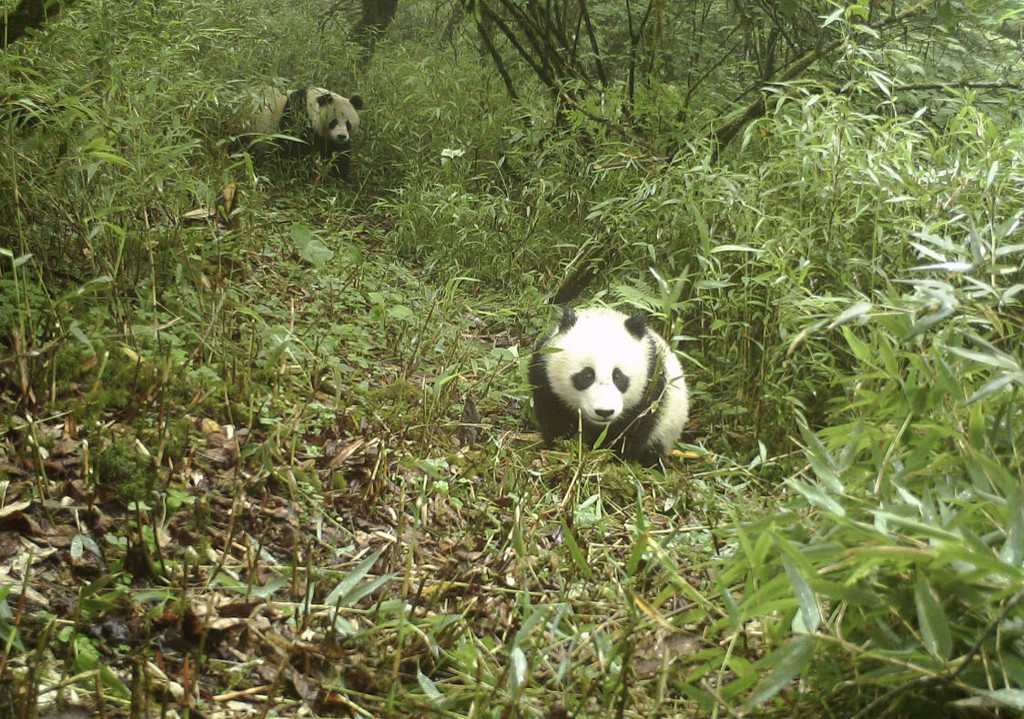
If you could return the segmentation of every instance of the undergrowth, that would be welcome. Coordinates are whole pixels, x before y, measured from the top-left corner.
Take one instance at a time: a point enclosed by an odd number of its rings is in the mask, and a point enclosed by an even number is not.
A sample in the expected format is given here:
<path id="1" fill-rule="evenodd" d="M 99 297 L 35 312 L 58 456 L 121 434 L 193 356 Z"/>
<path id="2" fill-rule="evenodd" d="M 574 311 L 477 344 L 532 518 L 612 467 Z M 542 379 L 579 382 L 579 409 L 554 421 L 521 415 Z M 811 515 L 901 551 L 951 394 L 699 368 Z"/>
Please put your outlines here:
<path id="1" fill-rule="evenodd" d="M 1022 700 L 1021 384 L 1021 129 L 967 90 L 945 96 L 940 117 L 866 99 L 897 85 L 876 66 L 914 58 L 850 51 L 851 88 L 801 82 L 773 87 L 771 108 L 720 161 L 696 133 L 670 161 L 653 155 L 608 124 L 558 105 L 536 88 L 510 103 L 454 7 L 412 2 L 367 61 L 337 37 L 347 18 L 249 0 L 240 6 L 73 4 L 59 22 L 0 56 L 0 402 L 0 684 L 0 716 L 29 716 L 65 705 L 108 715 L 205 712 L 383 716 L 913 716 L 926 712 L 1010 716 Z M 532 342 L 557 316 L 551 304 L 592 302 L 644 309 L 681 355 L 692 388 L 693 418 L 667 472 L 647 471 L 568 441 L 546 449 L 532 428 L 524 369 Z M 227 122 L 239 90 L 280 77 L 366 98 L 351 184 L 322 179 L 312 166 L 266 168 L 229 137 Z M 640 91 L 636 114 L 675 138 L 683 129 L 654 99 L 676 91 L 669 85 Z"/>

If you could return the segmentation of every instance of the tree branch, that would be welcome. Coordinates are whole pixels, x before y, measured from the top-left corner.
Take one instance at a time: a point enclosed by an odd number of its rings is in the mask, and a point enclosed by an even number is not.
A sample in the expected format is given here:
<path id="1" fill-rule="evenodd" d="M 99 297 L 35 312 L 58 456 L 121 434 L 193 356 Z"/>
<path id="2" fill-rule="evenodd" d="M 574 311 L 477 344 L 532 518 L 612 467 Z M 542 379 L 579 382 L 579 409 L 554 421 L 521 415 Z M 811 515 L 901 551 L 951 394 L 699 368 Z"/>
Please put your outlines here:
<path id="1" fill-rule="evenodd" d="M 925 90 L 980 89 L 1008 89 L 1018 91 L 1024 89 L 1024 86 L 1015 83 L 991 81 L 977 82 L 961 81 L 963 82 L 946 82 L 905 84 L 897 85 L 892 87 L 892 92 L 900 92 Z"/>
<path id="2" fill-rule="evenodd" d="M 715 132 L 712 138 L 714 143 L 712 162 L 717 162 L 723 149 L 748 123 L 765 115 L 768 109 L 765 97 L 760 92 L 758 97 L 737 113 Z M 815 48 L 791 63 L 777 79 L 762 84 L 761 89 L 769 85 L 794 80 L 818 60 L 828 57 L 846 46 L 848 39 L 842 37 L 823 48 Z M 881 30 L 904 22 L 935 4 L 936 0 L 921 0 L 902 12 L 870 27 L 876 30 Z"/>

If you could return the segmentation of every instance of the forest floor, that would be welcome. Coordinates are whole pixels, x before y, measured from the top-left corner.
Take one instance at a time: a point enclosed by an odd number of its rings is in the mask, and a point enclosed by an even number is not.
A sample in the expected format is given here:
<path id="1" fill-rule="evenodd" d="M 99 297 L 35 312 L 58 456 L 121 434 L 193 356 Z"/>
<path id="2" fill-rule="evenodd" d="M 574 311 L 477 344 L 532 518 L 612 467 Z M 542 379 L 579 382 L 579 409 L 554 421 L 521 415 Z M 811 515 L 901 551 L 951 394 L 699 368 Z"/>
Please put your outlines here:
<path id="1" fill-rule="evenodd" d="M 565 444 L 544 452 L 530 424 L 523 365 L 533 338 L 524 310 L 469 283 L 435 287 L 387 253 L 388 219 L 335 211 L 314 220 L 282 198 L 277 208 L 243 216 L 241 227 L 208 226 L 198 236 L 240 239 L 245 252 L 230 257 L 212 241 L 197 262 L 193 318 L 183 313 L 162 325 L 155 312 L 97 353 L 56 347 L 44 398 L 33 395 L 29 363 L 5 367 L 7 383 L 24 381 L 22 396 L 6 395 L 10 429 L 0 446 L 3 498 L 0 514 L 0 589 L 8 602 L 0 676 L 23 676 L 0 710 L 0 716 L 29 716 L 38 702 L 43 716 L 104 715 L 254 716 L 319 714 L 333 716 L 492 715 L 487 706 L 541 716 L 604 715 L 630 695 L 628 715 L 682 711 L 688 700 L 664 686 L 680 670 L 679 655 L 700 656 L 708 623 L 722 617 L 704 592 L 714 582 L 715 522 L 754 500 L 738 482 L 723 496 L 714 492 L 715 462 L 702 452 L 677 453 L 664 476 Z"/>

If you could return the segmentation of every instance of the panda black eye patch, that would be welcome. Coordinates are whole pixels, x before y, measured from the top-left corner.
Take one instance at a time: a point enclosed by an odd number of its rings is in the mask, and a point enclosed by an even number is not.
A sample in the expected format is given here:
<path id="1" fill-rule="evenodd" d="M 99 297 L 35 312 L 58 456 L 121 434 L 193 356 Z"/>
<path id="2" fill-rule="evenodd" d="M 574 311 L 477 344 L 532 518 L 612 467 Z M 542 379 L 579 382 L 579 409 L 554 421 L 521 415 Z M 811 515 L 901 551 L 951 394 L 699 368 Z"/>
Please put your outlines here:
<path id="1" fill-rule="evenodd" d="M 583 391 L 592 385 L 596 376 L 594 369 L 591 367 L 587 367 L 571 376 L 574 388 L 578 391 Z"/>
<path id="2" fill-rule="evenodd" d="M 619 368 L 615 368 L 612 376 L 613 382 L 618 390 L 623 394 L 628 390 L 630 382 L 629 378 Z"/>
<path id="3" fill-rule="evenodd" d="M 334 129 L 339 123 L 337 119 L 333 119 L 329 124 L 329 129 Z"/>

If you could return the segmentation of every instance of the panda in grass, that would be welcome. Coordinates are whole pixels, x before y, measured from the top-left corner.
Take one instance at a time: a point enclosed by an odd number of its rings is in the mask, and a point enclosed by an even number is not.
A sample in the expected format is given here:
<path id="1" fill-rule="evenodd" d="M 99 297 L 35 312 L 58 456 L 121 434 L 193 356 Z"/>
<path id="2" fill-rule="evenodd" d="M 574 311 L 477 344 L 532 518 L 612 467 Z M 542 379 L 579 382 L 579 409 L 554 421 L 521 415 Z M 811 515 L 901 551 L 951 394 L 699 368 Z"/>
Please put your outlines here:
<path id="1" fill-rule="evenodd" d="M 364 106 L 361 97 L 357 95 L 347 98 L 324 88 L 314 87 L 302 88 L 286 94 L 273 86 L 255 91 L 244 105 L 239 125 L 243 135 L 284 135 L 275 140 L 275 146 L 290 156 L 317 155 L 337 176 L 348 179 L 350 163 L 349 154 L 351 139 L 360 126 L 359 110 Z"/>
<path id="2" fill-rule="evenodd" d="M 639 313 L 630 316 L 616 310 L 601 308 L 584 309 L 577 313 L 566 306 L 557 327 L 538 341 L 529 368 L 529 378 L 533 391 L 533 407 L 544 441 L 550 444 L 556 438 L 576 436 L 581 431 L 585 442 L 592 444 L 604 434 L 603 446 L 610 446 L 624 459 L 637 461 L 647 466 L 655 466 L 666 457 L 680 436 L 689 415 L 689 398 L 680 362 L 664 339 L 649 327 L 647 314 Z"/>

